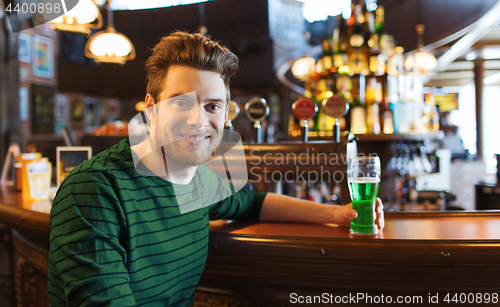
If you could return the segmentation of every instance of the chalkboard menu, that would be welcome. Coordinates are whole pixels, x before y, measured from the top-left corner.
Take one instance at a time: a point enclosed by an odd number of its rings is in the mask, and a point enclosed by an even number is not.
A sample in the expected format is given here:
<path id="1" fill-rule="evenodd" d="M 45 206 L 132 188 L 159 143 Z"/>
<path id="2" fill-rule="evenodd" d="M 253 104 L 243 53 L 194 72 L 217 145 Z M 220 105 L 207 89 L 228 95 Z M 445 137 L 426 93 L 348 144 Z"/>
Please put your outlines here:
<path id="1" fill-rule="evenodd" d="M 54 88 L 40 85 L 33 84 L 32 87 L 31 119 L 32 121 L 32 134 L 54 134 Z"/>

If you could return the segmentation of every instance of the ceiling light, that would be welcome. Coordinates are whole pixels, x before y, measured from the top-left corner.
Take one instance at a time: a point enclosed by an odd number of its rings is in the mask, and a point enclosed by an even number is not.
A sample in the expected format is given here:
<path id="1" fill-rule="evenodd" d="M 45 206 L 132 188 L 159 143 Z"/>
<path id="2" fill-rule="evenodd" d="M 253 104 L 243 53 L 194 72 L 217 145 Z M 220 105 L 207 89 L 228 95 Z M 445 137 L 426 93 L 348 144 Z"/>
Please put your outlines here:
<path id="1" fill-rule="evenodd" d="M 306 56 L 295 61 L 291 68 L 291 71 L 295 78 L 300 79 L 304 79 L 311 74 L 311 72 L 315 71 L 315 66 L 316 62 L 314 58 L 308 57 Z"/>
<path id="2" fill-rule="evenodd" d="M 422 24 L 418 24 L 416 27 L 418 37 L 418 41 L 419 45 L 416 53 L 412 54 L 408 56 L 404 63 L 404 67 L 409 71 L 418 72 L 424 74 L 436 68 L 437 66 L 437 60 L 434 55 L 428 52 L 423 51 L 423 41 L 422 37 L 424 32 L 425 26 Z"/>
<path id="3" fill-rule="evenodd" d="M 55 8 L 49 11 L 47 10 L 40 14 L 36 15 L 39 20 L 52 23 L 52 28 L 62 31 L 83 33 L 89 35 L 92 29 L 98 29 L 102 27 L 102 17 L 96 4 L 91 0 L 79 0 L 75 7 L 69 9 L 66 14 L 56 17 L 59 12 Z M 47 1 L 46 5 L 53 6 L 52 1 Z M 59 9 L 66 11 L 66 6 Z"/>
<path id="4" fill-rule="evenodd" d="M 127 61 L 135 58 L 135 49 L 131 41 L 124 35 L 116 31 L 113 24 L 113 14 L 108 1 L 106 4 L 108 11 L 108 25 L 106 29 L 95 34 L 88 40 L 85 49 L 85 55 L 96 60 L 96 62 L 114 63 L 123 64 Z"/>

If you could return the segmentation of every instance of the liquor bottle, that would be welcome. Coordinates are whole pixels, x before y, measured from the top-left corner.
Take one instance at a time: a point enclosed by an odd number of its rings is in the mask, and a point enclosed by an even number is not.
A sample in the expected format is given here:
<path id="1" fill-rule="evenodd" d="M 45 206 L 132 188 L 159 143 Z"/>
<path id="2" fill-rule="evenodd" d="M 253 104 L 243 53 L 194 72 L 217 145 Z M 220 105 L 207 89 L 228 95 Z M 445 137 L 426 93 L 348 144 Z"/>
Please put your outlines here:
<path id="1" fill-rule="evenodd" d="M 399 82 L 401 86 L 400 94 L 396 106 L 394 113 L 395 119 L 397 118 L 397 125 L 395 120 L 395 127 L 397 126 L 398 133 L 403 134 L 407 134 L 410 132 L 411 120 L 411 103 L 408 99 L 409 97 L 413 98 L 408 93 L 410 89 L 406 87 L 408 77 L 405 75 L 399 75 Z"/>
<path id="2" fill-rule="evenodd" d="M 375 27 L 374 16 L 373 12 L 366 12 L 365 15 L 364 22 L 362 25 L 365 36 L 364 41 L 365 39 L 365 43 L 369 50 L 373 49 L 372 48 L 371 44 L 372 40 L 372 34 L 374 34 Z"/>
<path id="3" fill-rule="evenodd" d="M 366 121 L 367 133 L 369 134 L 373 134 L 377 135 L 380 134 L 380 115 L 379 104 L 377 103 L 371 103 L 366 105 L 367 110 L 366 111 L 367 116 Z"/>
<path id="4" fill-rule="evenodd" d="M 382 82 L 383 92 L 383 98 L 380 104 L 381 131 L 385 134 L 394 134 L 394 121 L 393 123 L 394 118 L 390 103 L 391 99 L 391 92 L 393 85 L 390 83 L 393 81 L 393 77 L 386 72 L 383 76 L 378 77 L 379 82 Z"/>
<path id="5" fill-rule="evenodd" d="M 359 98 L 355 98 L 354 100 L 353 98 L 353 103 L 350 108 L 351 115 L 350 122 L 350 129 L 352 133 L 357 134 L 366 134 L 367 132 L 366 119 L 366 109 L 364 104 L 362 104 L 360 99 Z"/>
<path id="6" fill-rule="evenodd" d="M 352 91 L 351 89 L 352 103 L 350 109 L 350 131 L 355 134 L 367 134 L 366 119 L 365 91 L 365 75 L 361 74 L 357 74 L 352 76 Z"/>
<path id="7" fill-rule="evenodd" d="M 345 18 L 344 20 L 341 13 L 337 17 L 337 25 L 333 33 L 333 38 L 332 42 L 333 52 L 332 58 L 333 60 L 332 64 L 337 72 L 347 73 L 346 69 L 347 63 L 347 51 L 349 46 L 348 33 L 348 29 Z"/>
<path id="8" fill-rule="evenodd" d="M 322 43 L 323 47 L 323 52 L 321 57 L 319 60 L 321 64 L 322 70 L 321 74 L 325 71 L 327 71 L 327 72 L 331 69 L 333 65 L 332 52 L 330 47 L 331 45 L 329 41 L 325 39 Z"/>
<path id="9" fill-rule="evenodd" d="M 368 60 L 369 50 L 367 43 L 365 40 L 365 33 L 363 25 L 365 19 L 362 13 L 362 6 L 358 4 L 355 7 L 355 22 L 352 28 L 352 33 L 349 40 L 350 43 L 350 47 L 348 51 L 348 58 L 349 74 L 362 74 L 367 75 L 369 72 Z"/>
<path id="10" fill-rule="evenodd" d="M 368 45 L 371 51 L 374 52 L 378 53 L 379 51 L 379 40 L 377 32 L 376 34 L 375 21 L 375 17 L 373 13 L 374 12 L 368 12 L 366 17 L 368 26 L 367 26 L 369 33 Z"/>
<path id="11" fill-rule="evenodd" d="M 376 32 L 375 23 L 373 20 L 369 20 L 368 24 L 374 24 L 369 27 L 371 32 L 369 38 L 368 42 L 369 50 L 369 68 L 371 72 L 378 76 L 380 76 L 384 74 L 386 70 L 386 66 L 387 56 L 385 53 L 381 53 L 382 49 L 381 51 L 379 44 L 380 40 L 379 39 L 379 34 Z M 368 18 L 373 19 L 373 13 L 368 15 Z"/>
<path id="12" fill-rule="evenodd" d="M 333 50 L 335 54 L 344 54 L 347 52 L 348 44 L 349 46 L 347 27 L 346 21 L 347 20 L 343 19 L 342 14 L 337 15 L 337 26 L 334 31 L 333 36 L 333 46 L 334 50 Z"/>
<path id="13" fill-rule="evenodd" d="M 391 134 L 395 133 L 394 126 L 394 115 L 391 109 L 391 104 L 387 102 L 383 103 L 383 108 L 381 112 L 382 114 L 382 132 L 385 134 Z"/>
<path id="14" fill-rule="evenodd" d="M 336 85 L 337 93 L 342 94 L 348 101 L 352 101 L 352 96 L 353 84 L 352 79 L 349 74 L 345 73 L 340 73 L 339 71 L 338 77 L 336 81 Z"/>
<path id="15" fill-rule="evenodd" d="M 363 24 L 365 21 L 365 19 L 362 13 L 362 6 L 358 4 L 358 5 L 355 6 L 355 10 L 353 13 L 355 17 L 354 23 L 352 29 L 352 33 L 349 40 L 350 44 L 353 48 L 359 48 L 364 44 L 365 40 L 365 32 L 363 28 Z"/>
<path id="16" fill-rule="evenodd" d="M 379 104 L 382 100 L 382 85 L 373 73 L 366 78 L 366 91 L 365 97 L 367 109 L 367 116 L 366 121 L 367 129 L 367 133 L 376 135 L 380 134 L 380 125 L 379 108 Z"/>
<path id="17" fill-rule="evenodd" d="M 390 70 L 388 67 L 388 73 L 395 76 L 403 74 L 404 70 L 404 57 L 403 52 L 404 54 L 404 48 L 400 46 L 398 46 L 394 48 L 394 53 L 392 57 L 392 61 L 393 67 L 392 65 Z"/>
<path id="18" fill-rule="evenodd" d="M 372 73 L 365 78 L 366 82 L 365 91 L 365 99 L 367 103 L 381 103 L 383 99 L 383 85 L 379 79 Z"/>
<path id="19" fill-rule="evenodd" d="M 388 47 L 387 45 L 388 39 L 387 34 L 385 28 L 384 13 L 385 11 L 383 6 L 382 5 L 378 5 L 378 7 L 376 11 L 375 24 L 375 33 L 379 41 L 378 45 L 380 49 L 384 49 Z"/>
<path id="20" fill-rule="evenodd" d="M 316 81 L 314 91 L 312 91 L 310 98 L 318 105 L 318 111 L 310 123 L 310 131 L 320 131 L 325 129 L 327 118 L 322 109 L 322 102 L 325 98 L 333 96 L 333 93 L 331 92 L 332 82 L 334 83 L 332 70 L 334 70 L 333 64 L 331 42 L 327 40 L 322 41 L 323 51 L 318 58 L 316 65 L 317 69 L 314 80 Z"/>
<path id="21" fill-rule="evenodd" d="M 352 96 L 351 94 L 353 86 L 351 77 L 346 73 L 338 73 L 336 81 L 336 94 L 339 95 L 348 101 L 351 106 L 352 104 Z M 341 118 L 341 129 L 347 131 L 351 131 L 351 107 L 348 111 L 344 118 L 344 122 L 343 124 Z"/>

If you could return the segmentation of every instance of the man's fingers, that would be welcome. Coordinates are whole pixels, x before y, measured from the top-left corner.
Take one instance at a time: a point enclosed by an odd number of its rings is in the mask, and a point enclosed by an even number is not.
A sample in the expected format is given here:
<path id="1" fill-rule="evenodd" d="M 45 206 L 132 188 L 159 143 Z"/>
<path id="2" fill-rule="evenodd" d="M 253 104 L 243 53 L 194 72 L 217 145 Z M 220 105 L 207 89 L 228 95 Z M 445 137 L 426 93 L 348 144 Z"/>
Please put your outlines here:
<path id="1" fill-rule="evenodd" d="M 375 207 L 376 219 L 375 221 L 379 228 L 379 229 L 383 229 L 385 225 L 384 214 L 384 209 L 383 211 L 384 206 L 380 198 L 377 198 Z M 349 222 L 350 222 L 350 220 L 355 218 L 359 215 L 358 214 L 353 208 L 352 210 L 352 204 L 349 204 L 345 206 L 344 216 L 342 224 Z"/>
<path id="2" fill-rule="evenodd" d="M 383 209 L 384 207 L 382 202 L 380 198 L 377 198 L 376 205 L 376 212 L 377 214 L 376 223 L 379 227 L 379 229 L 383 229 L 385 225 L 384 215 L 384 211 Z"/>
<path id="3" fill-rule="evenodd" d="M 352 207 L 352 203 L 346 204 L 348 205 L 343 206 L 341 213 L 341 219 L 346 220 L 357 218 L 358 214 Z"/>

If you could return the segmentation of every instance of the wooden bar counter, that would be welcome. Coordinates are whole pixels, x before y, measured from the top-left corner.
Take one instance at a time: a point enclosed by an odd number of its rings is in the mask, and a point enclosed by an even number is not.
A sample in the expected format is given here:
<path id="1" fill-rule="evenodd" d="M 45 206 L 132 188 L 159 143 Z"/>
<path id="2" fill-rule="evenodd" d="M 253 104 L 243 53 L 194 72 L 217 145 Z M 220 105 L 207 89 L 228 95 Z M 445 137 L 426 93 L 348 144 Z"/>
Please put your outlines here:
<path id="1" fill-rule="evenodd" d="M 404 300 L 422 300 L 420 304 L 425 306 L 438 295 L 438 305 L 449 305 L 444 300 L 448 292 L 451 305 L 454 293 L 460 304 L 460 293 L 482 295 L 484 302 L 476 305 L 499 305 L 500 301 L 493 302 L 492 295 L 500 292 L 500 211 L 477 211 L 473 212 L 424 212 L 386 213 L 386 227 L 378 237 L 349 237 L 348 229 L 329 225 L 216 221 L 211 223 L 209 254 L 205 271 L 199 285 L 195 306 L 298 306 L 301 299 L 306 303 L 308 297 L 326 300 L 333 305 L 335 299 L 344 299 L 351 297 L 351 305 L 373 305 L 366 299 L 378 300 L 391 298 L 395 303 L 399 296 Z M 49 214 L 31 210 L 32 204 L 22 203 L 20 196 L 9 187 L 2 187 L 0 197 L 0 221 L 13 229 L 15 249 L 18 255 L 16 270 L 16 289 L 19 306 L 46 306 L 48 302 L 45 276 L 47 268 L 47 253 L 49 229 Z M 484 303 L 486 292 L 490 295 L 490 304 Z M 366 297 L 353 303 L 352 297 Z"/>

